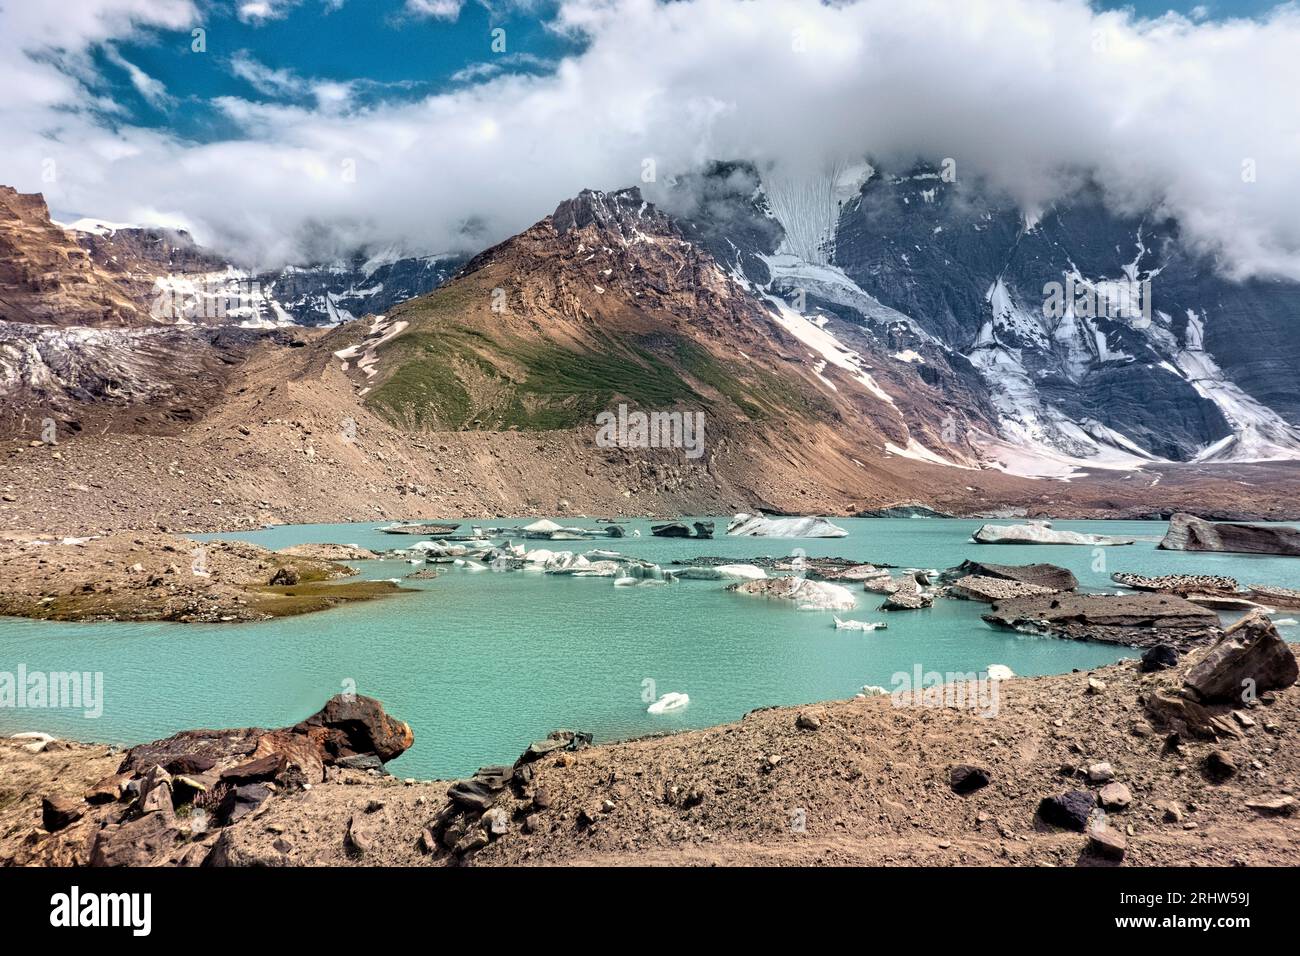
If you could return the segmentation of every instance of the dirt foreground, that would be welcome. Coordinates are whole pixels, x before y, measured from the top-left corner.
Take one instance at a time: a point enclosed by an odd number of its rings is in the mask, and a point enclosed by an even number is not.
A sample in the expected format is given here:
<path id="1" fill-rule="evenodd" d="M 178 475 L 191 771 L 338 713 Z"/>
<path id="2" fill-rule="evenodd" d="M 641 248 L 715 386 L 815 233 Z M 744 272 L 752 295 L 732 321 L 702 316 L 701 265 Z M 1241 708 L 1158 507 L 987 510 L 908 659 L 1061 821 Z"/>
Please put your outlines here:
<path id="1" fill-rule="evenodd" d="M 1123 865 L 1294 865 L 1300 858 L 1300 818 L 1294 814 L 1300 779 L 1300 693 L 1295 686 L 1261 695 L 1251 706 L 1221 710 L 1228 731 L 1218 740 L 1173 735 L 1153 725 L 1143 702 L 1160 689 L 1175 689 L 1205 648 L 1170 670 L 1142 674 L 1135 659 L 1084 673 L 1000 682 L 995 700 L 981 698 L 987 717 L 969 709 L 898 705 L 884 696 L 752 712 L 735 724 L 663 737 L 571 749 L 562 740 L 534 745 L 533 760 L 495 771 L 515 779 L 469 816 L 448 800 L 449 782 L 401 781 L 375 771 L 326 766 L 323 784 L 285 789 L 221 831 L 196 828 L 149 862 L 196 865 L 736 865 L 1115 865 L 1122 862 L 1083 833 L 1044 822 L 1040 801 L 1072 790 L 1109 801 L 1109 830 L 1124 846 Z M 99 745 L 0 740 L 0 864 L 86 863 L 99 826 L 93 811 L 53 835 L 42 828 L 42 798 L 60 794 L 73 802 L 122 763 L 122 753 Z M 954 769 L 963 764 L 985 772 L 988 784 L 963 796 L 954 790 Z M 472 798 L 487 791 L 462 782 L 454 787 Z"/>

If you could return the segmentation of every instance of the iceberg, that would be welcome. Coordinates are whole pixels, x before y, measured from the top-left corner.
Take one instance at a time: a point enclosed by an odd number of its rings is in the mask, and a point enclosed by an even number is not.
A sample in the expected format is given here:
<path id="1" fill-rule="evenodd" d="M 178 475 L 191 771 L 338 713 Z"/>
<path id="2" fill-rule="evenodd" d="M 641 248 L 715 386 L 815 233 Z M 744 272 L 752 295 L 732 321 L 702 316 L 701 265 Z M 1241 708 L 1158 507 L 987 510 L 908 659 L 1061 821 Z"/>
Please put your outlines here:
<path id="1" fill-rule="evenodd" d="M 778 537 L 783 538 L 836 538 L 849 536 L 847 531 L 820 517 L 771 518 L 761 515 L 738 513 L 731 519 L 726 532 L 728 536 Z"/>
<path id="2" fill-rule="evenodd" d="M 1105 546 L 1133 545 L 1136 539 L 1053 529 L 1048 521 L 1017 525 L 982 525 L 972 536 L 973 542 L 983 544 L 1027 544 Z"/>
<path id="3" fill-rule="evenodd" d="M 657 715 L 682 709 L 688 705 L 690 700 L 689 695 L 684 693 L 671 692 L 663 695 L 657 700 L 649 705 L 646 712 Z"/>
<path id="4" fill-rule="evenodd" d="M 881 622 L 867 622 L 851 620 L 843 620 L 838 617 L 833 617 L 834 626 L 837 630 L 842 629 L 846 630 L 867 631 L 867 632 L 882 629 L 887 629 L 888 624 Z"/>

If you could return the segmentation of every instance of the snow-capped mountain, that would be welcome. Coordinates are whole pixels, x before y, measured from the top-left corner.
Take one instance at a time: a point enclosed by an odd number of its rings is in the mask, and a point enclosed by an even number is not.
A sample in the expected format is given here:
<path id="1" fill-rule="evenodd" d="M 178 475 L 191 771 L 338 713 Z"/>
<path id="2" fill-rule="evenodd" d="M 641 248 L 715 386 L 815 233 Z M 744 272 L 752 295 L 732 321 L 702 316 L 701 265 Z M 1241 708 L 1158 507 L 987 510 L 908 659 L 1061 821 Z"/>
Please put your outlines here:
<path id="1" fill-rule="evenodd" d="M 1300 285 L 1259 280 L 1235 283 L 1220 277 L 1213 262 L 1184 248 L 1175 222 L 1155 216 L 1124 217 L 1110 212 L 1095 189 L 1029 219 L 1010 201 L 990 198 L 939 167 L 918 166 L 901 175 L 843 163 L 799 182 L 763 177 L 746 164 L 717 164 L 705 174 L 677 184 L 688 233 L 762 292 L 817 320 L 827 333 L 877 364 L 877 378 L 912 377 L 918 384 L 939 385 L 956 399 L 944 425 L 907 416 L 910 431 L 938 432 L 946 448 L 896 449 L 920 457 L 974 458 L 983 464 L 1029 475 L 1069 475 L 1084 467 L 1131 468 L 1158 461 L 1244 461 L 1300 458 L 1300 393 L 1293 384 L 1300 348 L 1289 329 L 1300 315 Z"/>

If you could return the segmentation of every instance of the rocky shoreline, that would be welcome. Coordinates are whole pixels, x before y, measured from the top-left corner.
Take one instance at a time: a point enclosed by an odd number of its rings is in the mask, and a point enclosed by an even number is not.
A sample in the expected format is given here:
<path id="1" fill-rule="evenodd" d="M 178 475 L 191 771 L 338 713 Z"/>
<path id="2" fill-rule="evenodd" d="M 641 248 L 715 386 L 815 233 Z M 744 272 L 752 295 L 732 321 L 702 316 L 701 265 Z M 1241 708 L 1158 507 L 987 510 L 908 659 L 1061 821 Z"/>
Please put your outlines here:
<path id="1" fill-rule="evenodd" d="M 280 553 L 239 541 L 199 542 L 179 536 L 155 533 L 120 533 L 82 538 L 57 539 L 27 535 L 0 538 L 0 615 L 63 621 L 112 621 L 247 622 L 300 614 L 400 593 L 402 589 L 390 581 L 339 582 L 357 572 L 337 560 L 357 558 L 359 553 L 321 548 L 299 548 Z"/>
<path id="2" fill-rule="evenodd" d="M 1300 847 L 1296 810 L 1300 779 L 1300 703 L 1294 654 L 1263 616 L 1253 615 L 1229 635 L 1170 667 L 1130 660 L 1084 673 L 999 681 L 981 710 L 940 699 L 897 706 L 894 698 L 874 697 L 752 712 L 735 724 L 602 746 L 568 730 L 530 744 L 512 766 L 486 767 L 467 780 L 418 782 L 387 776 L 382 763 L 414 743 L 408 728 L 368 698 L 334 698 L 319 714 L 284 730 L 192 731 L 126 751 L 32 737 L 0 741 L 0 863 L 12 865 L 750 865 L 1290 865 Z M 1258 692 L 1241 700 L 1234 687 L 1244 673 L 1252 675 Z"/>

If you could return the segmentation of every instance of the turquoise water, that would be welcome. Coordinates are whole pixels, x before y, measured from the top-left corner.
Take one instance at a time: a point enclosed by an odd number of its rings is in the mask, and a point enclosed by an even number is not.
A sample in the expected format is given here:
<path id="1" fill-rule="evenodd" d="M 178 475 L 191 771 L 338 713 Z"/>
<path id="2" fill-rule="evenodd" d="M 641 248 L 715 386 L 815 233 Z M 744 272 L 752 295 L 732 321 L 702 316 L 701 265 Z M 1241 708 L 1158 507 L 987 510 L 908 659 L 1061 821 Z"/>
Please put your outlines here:
<path id="1" fill-rule="evenodd" d="M 941 599 L 930 611 L 877 613 L 880 596 L 859 592 L 859 610 L 840 616 L 889 622 L 889 630 L 871 633 L 836 631 L 829 613 L 800 612 L 782 604 L 728 593 L 721 582 L 689 581 L 661 587 L 614 588 L 610 579 L 466 571 L 443 566 L 437 580 L 404 582 L 417 592 L 295 618 L 252 624 L 199 625 L 126 623 L 64 624 L 0 618 L 0 671 L 102 671 L 105 713 L 97 719 L 62 710 L 0 710 L 0 731 L 41 730 L 76 739 L 135 744 L 190 727 L 279 726 L 298 721 L 354 680 L 358 692 L 374 696 L 414 728 L 416 744 L 391 767 L 397 775 L 449 777 L 466 774 L 482 764 L 512 760 L 529 741 L 561 727 L 589 730 L 601 741 L 733 721 L 755 707 L 850 697 L 866 683 L 888 687 L 898 671 L 968 672 L 1003 663 L 1022 675 L 1057 673 L 1104 664 L 1132 654 L 1118 647 L 996 632 L 978 619 L 985 605 Z M 1110 589 L 1110 572 L 1227 574 L 1249 583 L 1300 586 L 1300 559 L 1157 552 L 1162 522 L 1059 521 L 1059 528 L 1151 538 L 1129 547 L 979 546 L 968 540 L 981 521 L 924 519 L 838 520 L 851 534 L 845 539 L 720 539 L 701 541 L 651 538 L 648 522 L 630 522 L 644 537 L 586 542 L 527 542 L 556 550 L 601 547 L 663 563 L 699 555 L 781 556 L 800 546 L 811 556 L 841 556 L 911 567 L 945 568 L 970 557 L 999 563 L 1052 562 L 1072 568 L 1085 588 Z M 378 533 L 376 524 L 287 526 L 226 536 L 277 548 L 308 541 L 350 543 L 376 548 L 406 547 L 420 539 Z M 692 701 L 684 711 L 658 717 L 646 714 L 645 681 L 653 681 L 655 693 L 686 692 Z M 359 563 L 366 578 L 402 577 L 414 568 L 399 559 Z"/>

